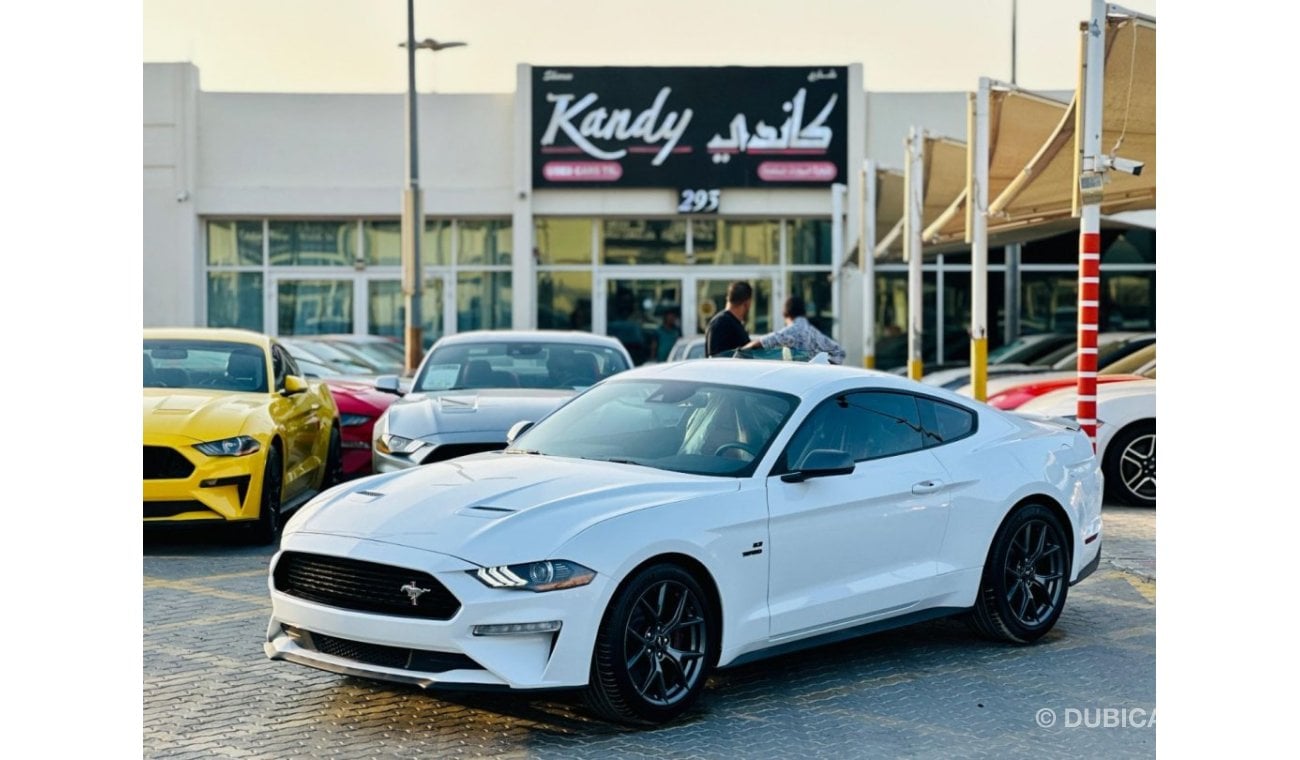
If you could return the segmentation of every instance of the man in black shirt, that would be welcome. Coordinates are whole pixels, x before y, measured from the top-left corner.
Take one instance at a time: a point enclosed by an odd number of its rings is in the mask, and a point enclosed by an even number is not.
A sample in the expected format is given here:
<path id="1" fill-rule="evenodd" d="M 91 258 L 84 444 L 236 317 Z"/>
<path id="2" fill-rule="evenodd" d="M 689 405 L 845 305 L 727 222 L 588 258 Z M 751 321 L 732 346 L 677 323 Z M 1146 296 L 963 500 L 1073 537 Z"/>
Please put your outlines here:
<path id="1" fill-rule="evenodd" d="M 744 324 L 750 309 L 753 292 L 750 285 L 743 281 L 734 281 L 728 286 L 725 308 L 711 319 L 706 329 L 706 357 L 712 357 L 730 354 L 733 350 L 746 345 L 750 339 Z"/>

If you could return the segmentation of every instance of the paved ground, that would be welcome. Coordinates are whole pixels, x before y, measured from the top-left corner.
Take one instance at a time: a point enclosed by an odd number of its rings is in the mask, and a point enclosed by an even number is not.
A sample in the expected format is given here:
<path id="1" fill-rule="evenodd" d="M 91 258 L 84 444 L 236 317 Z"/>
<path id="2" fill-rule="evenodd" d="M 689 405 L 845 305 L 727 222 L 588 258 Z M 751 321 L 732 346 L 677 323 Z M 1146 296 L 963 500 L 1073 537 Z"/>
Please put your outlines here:
<path id="1" fill-rule="evenodd" d="M 885 756 L 932 757 L 1147 757 L 1155 754 L 1155 612 L 1155 510 L 1106 507 L 1104 562 L 1096 575 L 1071 590 L 1065 611 L 1053 633 L 1033 647 L 1013 648 L 976 640 L 959 622 L 940 621 L 718 672 L 692 714 L 675 725 L 645 732 L 624 729 L 590 719 L 577 696 L 564 694 L 530 698 L 516 695 L 433 696 L 417 690 L 339 676 L 266 659 L 261 649 L 270 608 L 265 579 L 271 550 L 185 536 L 146 536 L 144 565 L 144 756 L 149 757 L 351 758 L 441 756 L 714 758 L 761 757 L 843 758 Z"/>

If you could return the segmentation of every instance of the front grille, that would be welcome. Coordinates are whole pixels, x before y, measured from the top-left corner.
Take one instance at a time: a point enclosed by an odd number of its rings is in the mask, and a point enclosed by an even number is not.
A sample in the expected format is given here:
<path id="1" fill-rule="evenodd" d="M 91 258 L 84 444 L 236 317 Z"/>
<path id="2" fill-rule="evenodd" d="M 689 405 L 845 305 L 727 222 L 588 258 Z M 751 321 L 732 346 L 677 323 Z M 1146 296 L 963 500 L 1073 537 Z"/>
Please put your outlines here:
<path id="1" fill-rule="evenodd" d="M 194 470 L 194 465 L 176 450 L 168 447 L 150 446 L 143 446 L 143 478 L 147 480 L 154 479 L 181 479 L 188 478 Z"/>
<path id="2" fill-rule="evenodd" d="M 201 502 L 194 500 L 179 500 L 175 501 L 143 501 L 143 517 L 148 518 L 158 518 L 175 516 L 184 513 L 202 510 L 207 511 L 208 507 Z"/>
<path id="3" fill-rule="evenodd" d="M 378 666 L 424 672 L 443 672 L 460 669 L 483 669 L 478 663 L 463 654 L 412 649 L 360 642 L 313 632 L 305 632 L 306 640 L 299 638 L 299 643 L 322 653 L 346 659 Z"/>
<path id="4" fill-rule="evenodd" d="M 423 459 L 422 464 L 427 464 L 451 459 L 477 453 L 504 449 L 507 444 L 503 442 L 473 443 L 447 444 L 438 446 Z"/>
<path id="5" fill-rule="evenodd" d="M 427 573 L 398 567 L 346 558 L 294 552 L 284 552 L 277 564 L 274 573 L 274 584 L 278 591 L 307 600 L 345 609 L 389 615 L 437 620 L 448 620 L 460 609 L 460 603 L 442 584 Z M 411 584 L 426 591 L 419 595 L 415 604 L 403 587 Z"/>

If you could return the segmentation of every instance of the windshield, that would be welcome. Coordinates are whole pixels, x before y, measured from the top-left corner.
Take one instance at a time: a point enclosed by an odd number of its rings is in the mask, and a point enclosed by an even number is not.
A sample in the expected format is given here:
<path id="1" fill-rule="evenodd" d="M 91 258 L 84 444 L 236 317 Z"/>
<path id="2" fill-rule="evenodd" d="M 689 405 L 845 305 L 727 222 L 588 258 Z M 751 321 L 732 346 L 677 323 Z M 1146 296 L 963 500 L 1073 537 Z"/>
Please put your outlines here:
<path id="1" fill-rule="evenodd" d="M 798 398 L 783 393 L 690 381 L 627 380 L 604 384 L 580 395 L 521 436 L 507 451 L 628 463 L 683 473 L 739 477 L 748 477 L 798 404 Z"/>
<path id="2" fill-rule="evenodd" d="M 232 391 L 255 392 L 267 392 L 267 363 L 264 351 L 258 346 L 242 343 L 196 340 L 149 339 L 143 341 L 143 387 L 148 388 L 201 388 Z"/>
<path id="3" fill-rule="evenodd" d="M 524 388 L 577 390 L 582 389 L 629 368 L 622 354 L 614 348 L 593 344 L 545 342 L 496 342 L 451 344 L 436 348 L 425 361 L 412 389 L 419 392 L 466 389 Z"/>

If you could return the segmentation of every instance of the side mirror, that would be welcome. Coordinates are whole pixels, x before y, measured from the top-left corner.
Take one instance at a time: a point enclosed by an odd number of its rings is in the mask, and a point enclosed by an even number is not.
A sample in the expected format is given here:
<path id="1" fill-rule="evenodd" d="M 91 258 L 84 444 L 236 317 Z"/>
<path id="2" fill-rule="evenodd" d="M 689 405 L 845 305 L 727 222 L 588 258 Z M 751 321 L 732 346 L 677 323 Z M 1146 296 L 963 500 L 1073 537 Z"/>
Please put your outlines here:
<path id="1" fill-rule="evenodd" d="M 511 426 L 507 434 L 506 442 L 507 446 L 511 445 L 517 438 L 533 426 L 535 422 L 529 421 L 520 421 Z"/>
<path id="2" fill-rule="evenodd" d="M 310 389 L 307 381 L 301 377 L 292 375 L 286 375 L 284 383 L 284 388 L 281 392 L 282 395 L 289 396 L 305 392 Z"/>
<path id="3" fill-rule="evenodd" d="M 855 463 L 848 453 L 840 450 L 822 449 L 814 449 L 806 454 L 796 470 L 781 476 L 781 481 L 793 483 L 800 482 L 813 478 L 850 474 L 855 470 Z"/>
<path id="4" fill-rule="evenodd" d="M 389 393 L 400 396 L 403 395 L 400 386 L 398 375 L 381 375 L 376 378 L 375 383 L 375 388 L 382 392 Z"/>

